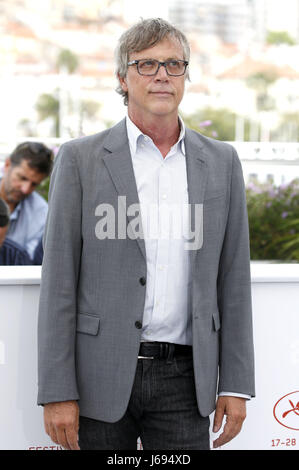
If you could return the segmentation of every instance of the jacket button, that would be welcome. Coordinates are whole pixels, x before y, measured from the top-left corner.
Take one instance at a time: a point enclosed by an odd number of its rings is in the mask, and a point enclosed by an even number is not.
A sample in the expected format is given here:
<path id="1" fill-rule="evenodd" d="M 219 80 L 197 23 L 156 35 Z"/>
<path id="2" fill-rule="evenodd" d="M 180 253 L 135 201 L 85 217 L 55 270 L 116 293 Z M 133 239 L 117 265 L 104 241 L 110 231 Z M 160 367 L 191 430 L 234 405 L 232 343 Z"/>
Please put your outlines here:
<path id="1" fill-rule="evenodd" d="M 142 323 L 138 321 L 135 322 L 135 326 L 137 329 L 141 329 L 142 327 Z"/>
<path id="2" fill-rule="evenodd" d="M 144 286 L 146 283 L 146 278 L 145 277 L 141 277 L 139 280 L 140 284 Z"/>

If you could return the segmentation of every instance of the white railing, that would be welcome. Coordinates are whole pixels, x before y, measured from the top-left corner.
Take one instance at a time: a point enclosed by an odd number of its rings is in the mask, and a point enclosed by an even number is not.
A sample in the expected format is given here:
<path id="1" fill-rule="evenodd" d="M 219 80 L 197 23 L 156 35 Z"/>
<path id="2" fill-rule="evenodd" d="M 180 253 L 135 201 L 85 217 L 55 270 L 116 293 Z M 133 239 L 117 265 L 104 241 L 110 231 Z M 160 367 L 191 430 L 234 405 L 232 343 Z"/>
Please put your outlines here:
<path id="1" fill-rule="evenodd" d="M 294 162 L 299 165 L 299 143 L 287 142 L 246 142 L 234 141 L 232 142 L 227 142 L 236 148 L 242 161 L 255 161 L 253 160 L 261 161 L 276 162 L 280 161 L 285 162 Z M 70 139 L 58 137 L 46 137 L 35 136 L 31 137 L 21 137 L 14 140 L 13 142 L 9 141 L 0 140 L 0 159 L 7 155 L 20 143 L 24 141 L 42 142 L 51 147 L 60 145 Z"/>
<path id="2" fill-rule="evenodd" d="M 230 142 L 236 149 L 240 158 L 242 165 L 244 177 L 246 184 L 251 180 L 256 180 L 260 182 L 272 182 L 276 185 L 287 184 L 295 178 L 299 176 L 299 143 L 279 142 Z"/>
<path id="3" fill-rule="evenodd" d="M 287 183 L 299 175 L 299 143 L 279 142 L 244 142 L 234 141 L 229 143 L 235 147 L 242 163 L 245 182 L 248 183 L 253 177 L 263 183 L 271 178 L 276 185 Z M 64 142 L 71 139 L 63 138 L 22 137 L 12 142 L 0 141 L 0 168 L 4 160 L 16 146 L 23 141 L 40 141 L 52 148 L 58 147 Z"/>
<path id="4" fill-rule="evenodd" d="M 253 161 L 276 162 L 280 162 L 280 161 L 284 163 L 288 162 L 292 163 L 299 164 L 299 143 L 281 142 L 229 142 L 235 147 L 239 154 L 242 161 Z"/>

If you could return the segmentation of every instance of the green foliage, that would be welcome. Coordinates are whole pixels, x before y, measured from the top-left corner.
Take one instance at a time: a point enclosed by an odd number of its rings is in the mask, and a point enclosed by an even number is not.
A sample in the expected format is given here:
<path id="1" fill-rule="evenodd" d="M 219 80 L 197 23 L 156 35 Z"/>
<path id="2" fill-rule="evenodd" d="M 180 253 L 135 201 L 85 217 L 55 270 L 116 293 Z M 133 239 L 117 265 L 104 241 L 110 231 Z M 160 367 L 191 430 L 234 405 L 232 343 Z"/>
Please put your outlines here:
<path id="1" fill-rule="evenodd" d="M 274 71 L 268 70 L 270 71 L 260 71 L 247 77 L 246 82 L 247 86 L 256 90 L 256 103 L 258 111 L 267 111 L 271 110 L 275 108 L 275 101 L 272 97 L 268 95 L 268 87 L 278 79 L 277 75 Z"/>
<path id="2" fill-rule="evenodd" d="M 70 74 L 74 73 L 77 69 L 79 65 L 79 60 L 77 56 L 72 52 L 70 50 L 64 49 L 59 54 L 57 60 L 57 64 L 58 68 L 65 68 L 69 74 Z"/>
<path id="3" fill-rule="evenodd" d="M 295 179 L 291 183 L 277 187 L 269 185 L 263 185 L 255 183 L 248 183 L 246 190 L 250 238 L 251 260 L 264 260 L 299 261 L 299 179 Z"/>
<path id="4" fill-rule="evenodd" d="M 50 179 L 49 175 L 45 180 L 43 180 L 41 184 L 38 186 L 37 191 L 47 202 L 48 200 L 48 196 L 50 180 Z"/>
<path id="5" fill-rule="evenodd" d="M 87 116 L 87 117 L 91 118 L 95 117 L 97 113 L 101 106 L 99 103 L 90 100 L 86 100 L 82 102 L 81 108 L 81 112 L 82 114 Z"/>
<path id="6" fill-rule="evenodd" d="M 278 77 L 277 76 L 274 72 L 269 70 L 270 71 L 263 71 L 257 72 L 254 74 L 248 76 L 246 80 L 246 84 L 250 87 L 255 89 L 259 91 L 265 91 L 268 86 L 276 81 Z"/>
<path id="7" fill-rule="evenodd" d="M 271 135 L 271 140 L 276 141 L 298 142 L 299 138 L 299 117 L 298 113 L 287 113 L 280 115 L 280 121 L 276 129 L 272 130 Z"/>
<path id="8" fill-rule="evenodd" d="M 197 131 L 206 136 L 223 141 L 235 141 L 236 114 L 229 110 L 224 108 L 222 109 L 204 108 L 191 115 L 184 115 L 180 113 L 187 127 Z M 245 130 L 244 141 L 249 141 L 249 121 L 245 119 Z"/>
<path id="9" fill-rule="evenodd" d="M 59 138 L 59 101 L 56 95 L 46 94 L 41 94 L 38 98 L 36 105 L 36 109 L 38 113 L 40 122 L 50 117 L 54 120 L 54 135 Z"/>
<path id="10" fill-rule="evenodd" d="M 269 31 L 267 35 L 266 43 L 276 45 L 282 44 L 286 44 L 291 46 L 296 44 L 296 41 L 285 31 Z"/>

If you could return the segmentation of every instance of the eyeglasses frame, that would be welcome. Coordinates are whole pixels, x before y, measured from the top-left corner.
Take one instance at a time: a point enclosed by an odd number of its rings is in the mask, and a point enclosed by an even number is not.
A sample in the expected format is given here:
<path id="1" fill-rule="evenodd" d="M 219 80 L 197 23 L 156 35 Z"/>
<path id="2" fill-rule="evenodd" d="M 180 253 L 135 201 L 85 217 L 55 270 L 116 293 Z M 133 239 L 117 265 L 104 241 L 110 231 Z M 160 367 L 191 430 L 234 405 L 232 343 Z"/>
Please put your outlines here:
<path id="1" fill-rule="evenodd" d="M 177 76 L 182 76 L 185 74 L 187 66 L 189 65 L 189 62 L 185 60 L 180 60 L 174 59 L 179 62 L 183 62 L 185 66 L 183 73 L 179 74 L 172 74 L 168 72 L 167 68 L 167 64 L 171 62 L 173 62 L 173 60 L 166 61 L 162 62 L 155 59 L 139 59 L 141 60 L 136 60 L 128 62 L 127 65 L 129 66 L 136 65 L 137 67 L 136 66 L 138 73 L 142 76 L 155 76 L 158 72 L 161 66 L 164 66 L 167 74 L 169 76 L 174 76 L 179 77 Z M 158 63 L 158 67 L 155 73 L 151 74 L 144 74 L 140 73 L 139 68 L 139 62 L 143 61 L 145 60 L 151 60 L 157 63 Z"/>

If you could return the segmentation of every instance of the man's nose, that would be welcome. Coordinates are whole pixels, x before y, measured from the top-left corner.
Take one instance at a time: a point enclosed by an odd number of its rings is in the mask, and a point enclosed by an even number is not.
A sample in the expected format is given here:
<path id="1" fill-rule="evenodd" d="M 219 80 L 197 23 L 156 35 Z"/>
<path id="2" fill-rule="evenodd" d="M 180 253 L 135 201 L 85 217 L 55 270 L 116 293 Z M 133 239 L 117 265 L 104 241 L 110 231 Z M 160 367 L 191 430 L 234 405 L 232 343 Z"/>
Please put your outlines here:
<path id="1" fill-rule="evenodd" d="M 162 65 L 160 65 L 159 69 L 156 75 L 155 74 L 155 79 L 158 80 L 168 80 L 168 75 L 166 69 L 166 67 Z"/>
<path id="2" fill-rule="evenodd" d="M 21 188 L 22 193 L 25 194 L 30 194 L 32 191 L 32 187 L 31 182 L 23 182 Z"/>

